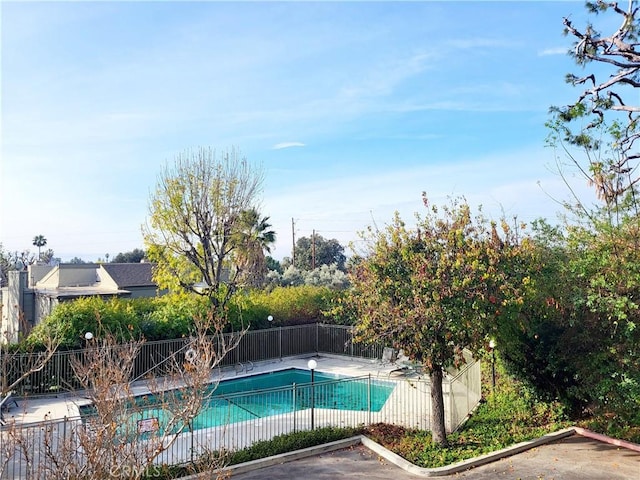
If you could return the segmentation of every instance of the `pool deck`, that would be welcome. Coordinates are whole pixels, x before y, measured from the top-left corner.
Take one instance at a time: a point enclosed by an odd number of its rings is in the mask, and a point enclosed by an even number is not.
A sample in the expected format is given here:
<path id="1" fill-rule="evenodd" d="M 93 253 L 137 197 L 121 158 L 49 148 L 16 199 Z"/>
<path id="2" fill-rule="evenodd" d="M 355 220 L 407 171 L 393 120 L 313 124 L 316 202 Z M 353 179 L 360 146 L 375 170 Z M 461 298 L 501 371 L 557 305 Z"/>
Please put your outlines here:
<path id="1" fill-rule="evenodd" d="M 380 360 L 372 360 L 343 356 L 322 354 L 318 355 L 307 355 L 265 361 L 253 364 L 242 364 L 215 370 L 211 377 L 211 382 L 237 378 L 291 368 L 308 369 L 307 362 L 312 359 L 317 362 L 316 371 L 356 377 L 370 375 L 374 378 L 386 379 L 411 376 L 415 378 L 419 378 L 415 371 L 407 370 L 401 370 L 395 365 L 382 365 Z M 91 403 L 89 396 L 82 391 L 57 394 L 52 396 L 35 397 L 31 398 L 19 397 L 9 405 L 9 410 L 3 414 L 4 421 L 19 424 L 23 424 L 75 417 L 79 416 L 79 407 Z M 143 380 L 134 383 L 131 388 L 133 395 L 137 396 L 151 393 L 147 382 Z"/>

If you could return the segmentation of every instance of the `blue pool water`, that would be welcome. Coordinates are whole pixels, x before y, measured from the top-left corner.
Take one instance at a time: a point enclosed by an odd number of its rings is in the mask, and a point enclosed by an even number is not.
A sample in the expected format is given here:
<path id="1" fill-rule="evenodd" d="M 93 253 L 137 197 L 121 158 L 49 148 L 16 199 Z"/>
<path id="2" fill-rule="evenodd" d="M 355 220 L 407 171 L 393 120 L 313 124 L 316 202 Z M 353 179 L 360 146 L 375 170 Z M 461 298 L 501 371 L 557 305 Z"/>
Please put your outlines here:
<path id="1" fill-rule="evenodd" d="M 290 369 L 222 381 L 215 385 L 211 385 L 205 408 L 190 422 L 189 429 L 195 430 L 307 409 L 313 404 L 314 408 L 327 409 L 365 411 L 370 410 L 376 412 L 381 410 L 396 385 L 392 382 L 383 382 L 363 377 L 356 378 L 316 372 L 311 386 L 310 370 Z M 159 405 L 161 400 L 153 396 L 145 396 L 136 398 L 131 410 L 131 416 L 122 423 L 125 428 L 169 428 L 175 431 L 182 429 L 182 425 L 170 426 L 173 415 L 170 410 Z M 91 406 L 83 408 L 85 414 L 91 414 Z"/>

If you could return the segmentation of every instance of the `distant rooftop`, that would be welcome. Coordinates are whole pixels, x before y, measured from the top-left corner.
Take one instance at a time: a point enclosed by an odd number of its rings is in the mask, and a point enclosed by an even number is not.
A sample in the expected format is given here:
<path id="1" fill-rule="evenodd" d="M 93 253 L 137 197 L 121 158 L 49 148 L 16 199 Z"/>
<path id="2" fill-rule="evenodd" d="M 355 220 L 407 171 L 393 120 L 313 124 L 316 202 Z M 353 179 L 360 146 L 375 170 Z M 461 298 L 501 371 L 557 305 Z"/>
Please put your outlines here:
<path id="1" fill-rule="evenodd" d="M 118 286 L 119 288 L 142 287 L 155 286 L 152 277 L 152 272 L 153 264 L 149 263 L 104 263 L 100 265 L 108 273 Z"/>
<path id="2" fill-rule="evenodd" d="M 48 297 L 62 299 L 72 299 L 93 296 L 99 296 L 106 297 L 117 296 L 131 293 L 126 290 L 112 289 L 106 289 L 99 287 L 86 286 L 84 287 L 61 287 L 53 289 L 49 288 L 40 288 L 37 290 L 38 294 Z"/>

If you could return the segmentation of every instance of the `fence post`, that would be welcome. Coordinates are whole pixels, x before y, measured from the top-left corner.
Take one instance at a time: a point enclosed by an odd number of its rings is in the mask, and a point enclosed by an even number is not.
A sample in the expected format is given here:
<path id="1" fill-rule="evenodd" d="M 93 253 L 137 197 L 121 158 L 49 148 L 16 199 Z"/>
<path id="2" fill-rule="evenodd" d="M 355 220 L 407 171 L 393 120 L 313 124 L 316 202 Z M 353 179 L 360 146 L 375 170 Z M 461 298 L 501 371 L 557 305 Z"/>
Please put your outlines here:
<path id="1" fill-rule="evenodd" d="M 371 373 L 369 373 L 368 376 L 368 383 L 367 398 L 368 418 L 368 425 L 371 425 L 371 377 Z"/>
<path id="2" fill-rule="evenodd" d="M 470 369 L 468 366 L 465 372 L 465 381 L 466 393 L 467 407 L 466 409 L 467 415 L 470 411 L 470 400 L 469 396 L 470 392 L 470 377 L 469 372 L 470 374 Z"/>
<path id="3" fill-rule="evenodd" d="M 453 432 L 454 420 L 454 405 L 455 403 L 453 391 L 454 391 L 453 385 L 453 381 L 455 381 L 455 379 L 448 381 L 449 385 L 449 401 L 450 405 L 449 412 L 450 410 L 449 421 L 449 425 L 450 433 Z"/>
<path id="4" fill-rule="evenodd" d="M 193 418 L 189 418 L 188 426 L 190 437 L 190 459 L 192 465 L 194 462 L 194 433 L 192 419 Z"/>
<path id="5" fill-rule="evenodd" d="M 297 431 L 296 426 L 296 413 L 297 409 L 296 388 L 296 383 L 293 383 L 292 386 L 293 407 L 293 430 L 294 434 Z"/>
<path id="6" fill-rule="evenodd" d="M 282 326 L 279 326 L 279 357 L 281 361 L 282 359 Z"/>
<path id="7" fill-rule="evenodd" d="M 350 356 L 353 357 L 354 341 L 354 333 L 353 328 L 351 329 L 350 330 L 351 339 L 350 344 Z"/>

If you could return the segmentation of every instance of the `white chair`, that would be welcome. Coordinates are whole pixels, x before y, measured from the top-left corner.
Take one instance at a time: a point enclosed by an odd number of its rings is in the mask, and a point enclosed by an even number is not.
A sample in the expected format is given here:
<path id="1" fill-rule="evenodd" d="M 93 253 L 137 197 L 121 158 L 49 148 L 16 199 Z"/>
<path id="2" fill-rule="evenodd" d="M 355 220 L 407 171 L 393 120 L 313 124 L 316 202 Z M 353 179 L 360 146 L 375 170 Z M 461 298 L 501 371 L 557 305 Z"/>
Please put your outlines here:
<path id="1" fill-rule="evenodd" d="M 380 362 L 383 366 L 386 365 L 391 365 L 395 363 L 396 361 L 396 350 L 390 347 L 384 347 L 382 355 Z"/>

